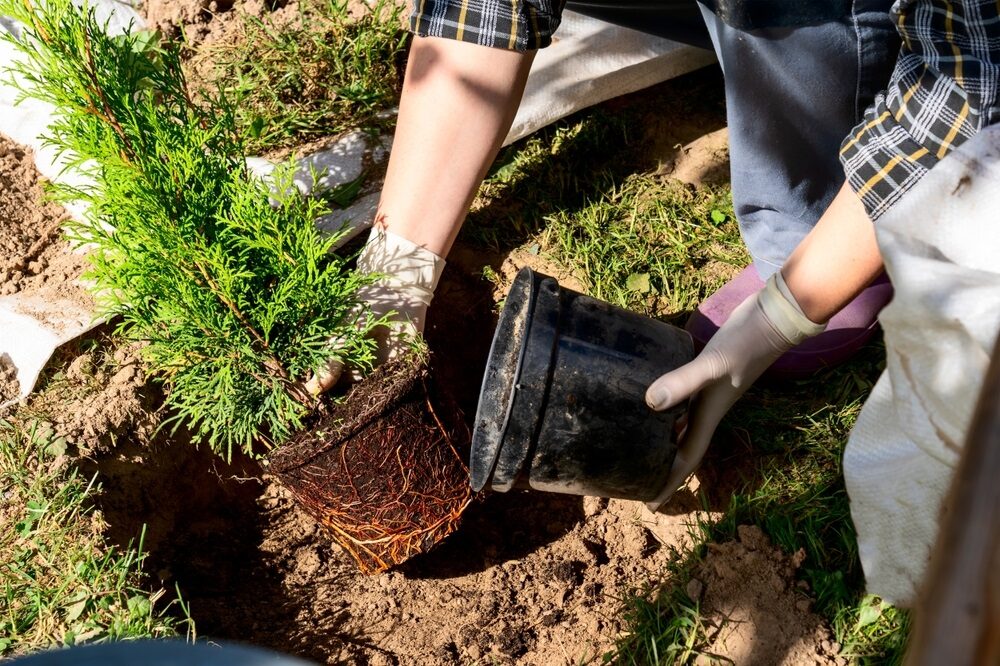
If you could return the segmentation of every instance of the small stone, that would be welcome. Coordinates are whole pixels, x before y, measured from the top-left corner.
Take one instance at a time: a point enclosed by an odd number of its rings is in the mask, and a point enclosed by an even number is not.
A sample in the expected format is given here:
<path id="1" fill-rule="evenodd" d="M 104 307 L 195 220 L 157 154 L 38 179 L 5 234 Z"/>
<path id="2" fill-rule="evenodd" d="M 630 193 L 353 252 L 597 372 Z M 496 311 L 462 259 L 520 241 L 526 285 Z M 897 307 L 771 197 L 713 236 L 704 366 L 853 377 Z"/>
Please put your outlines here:
<path id="1" fill-rule="evenodd" d="M 591 517 L 603 511 L 607 506 L 608 500 L 598 497 L 584 497 L 583 502 L 583 512 L 586 517 Z"/>
<path id="2" fill-rule="evenodd" d="M 112 378 L 111 380 L 111 384 L 116 385 L 122 385 L 130 383 L 137 373 L 136 368 L 132 365 L 126 365 L 118 370 Z"/>
<path id="3" fill-rule="evenodd" d="M 479 646 L 474 644 L 467 647 L 466 651 L 470 658 L 475 661 L 479 660 L 482 656 L 482 651 Z"/>
<path id="4" fill-rule="evenodd" d="M 692 601 L 699 601 L 704 589 L 704 584 L 699 580 L 693 577 L 687 584 L 685 589 L 688 596 Z"/>
<path id="5" fill-rule="evenodd" d="M 796 602 L 796 608 L 800 611 L 804 613 L 810 611 L 810 601 L 806 599 L 802 599 Z"/>

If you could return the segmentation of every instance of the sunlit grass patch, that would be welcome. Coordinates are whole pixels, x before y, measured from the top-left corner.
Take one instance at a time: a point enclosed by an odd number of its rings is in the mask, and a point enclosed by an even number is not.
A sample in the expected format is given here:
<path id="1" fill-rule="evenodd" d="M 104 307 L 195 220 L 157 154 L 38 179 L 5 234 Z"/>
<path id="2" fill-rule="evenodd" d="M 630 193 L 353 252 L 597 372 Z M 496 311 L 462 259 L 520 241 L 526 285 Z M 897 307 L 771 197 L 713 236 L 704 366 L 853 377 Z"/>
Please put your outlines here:
<path id="1" fill-rule="evenodd" d="M 674 181 L 664 180 L 648 174 L 637 174 L 627 178 L 623 184 L 572 214 L 558 213 L 548 216 L 540 240 L 542 250 L 574 273 L 587 287 L 590 294 L 600 299 L 653 316 L 690 311 L 749 262 L 733 215 L 730 193 L 724 188 L 694 190 Z"/>
<path id="2" fill-rule="evenodd" d="M 337 135 L 351 129 L 388 129 L 392 119 L 379 115 L 397 104 L 402 60 L 406 39 L 401 17 L 406 7 L 391 0 L 376 1 L 361 17 L 351 15 L 347 0 L 300 0 L 297 18 L 279 25 L 267 19 L 244 16 L 241 37 L 235 42 L 206 47 L 193 58 L 196 63 L 212 62 L 210 80 L 224 91 L 233 105 L 249 152 L 264 153 L 319 138 Z"/>
<path id="3" fill-rule="evenodd" d="M 98 488 L 75 470 L 48 433 L 17 428 L 6 422 L 0 422 L 0 554 L 0 656 L 16 655 L 47 648 L 86 643 L 175 636 L 185 623 L 165 614 L 164 590 L 150 591 L 143 580 L 141 542 L 125 550 L 112 547 L 105 543 L 103 518 L 90 504 Z"/>

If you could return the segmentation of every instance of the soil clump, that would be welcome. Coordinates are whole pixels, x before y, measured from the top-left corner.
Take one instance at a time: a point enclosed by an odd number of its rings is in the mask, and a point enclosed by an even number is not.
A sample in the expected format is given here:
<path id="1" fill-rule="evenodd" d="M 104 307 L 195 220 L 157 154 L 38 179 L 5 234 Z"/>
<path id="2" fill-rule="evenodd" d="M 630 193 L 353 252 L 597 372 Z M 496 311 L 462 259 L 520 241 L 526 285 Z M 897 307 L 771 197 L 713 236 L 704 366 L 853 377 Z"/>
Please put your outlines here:
<path id="1" fill-rule="evenodd" d="M 122 442 L 149 443 L 162 419 L 159 409 L 163 397 L 158 387 L 148 381 L 141 358 L 141 343 L 124 343 L 114 338 L 108 326 L 102 326 L 87 338 L 69 343 L 58 351 L 42 379 L 42 389 L 29 397 L 27 408 L 58 437 L 70 444 L 79 455 L 88 456 L 110 453 Z"/>
<path id="2" fill-rule="evenodd" d="M 268 457 L 268 468 L 314 518 L 330 529 L 331 535 L 357 562 L 363 573 L 377 573 L 430 549 L 457 527 L 459 519 L 471 499 L 468 470 L 459 451 L 467 451 L 471 435 L 464 418 L 445 391 L 434 382 L 427 356 L 420 352 L 387 363 L 357 384 L 319 422 L 302 430 Z"/>
<path id="3" fill-rule="evenodd" d="M 37 295 L 41 298 L 56 298 L 84 304 L 90 302 L 90 297 L 75 281 L 83 271 L 86 261 L 83 256 L 71 252 L 68 244 L 60 238 L 61 225 L 69 217 L 62 207 L 46 198 L 42 179 L 35 166 L 33 151 L 0 134 L 0 297 L 16 293 Z"/>
<path id="4" fill-rule="evenodd" d="M 805 582 L 796 583 L 795 573 L 806 556 L 802 550 L 790 556 L 773 546 L 759 527 L 743 525 L 737 528 L 739 540 L 709 545 L 709 551 L 688 587 L 688 594 L 701 602 L 702 615 L 714 629 L 714 634 L 704 653 L 725 658 L 698 657 L 697 664 L 732 663 L 749 666 L 796 666 L 800 664 L 847 665 L 847 659 L 836 656 L 840 649 L 823 620 L 810 611 L 811 603 Z"/>

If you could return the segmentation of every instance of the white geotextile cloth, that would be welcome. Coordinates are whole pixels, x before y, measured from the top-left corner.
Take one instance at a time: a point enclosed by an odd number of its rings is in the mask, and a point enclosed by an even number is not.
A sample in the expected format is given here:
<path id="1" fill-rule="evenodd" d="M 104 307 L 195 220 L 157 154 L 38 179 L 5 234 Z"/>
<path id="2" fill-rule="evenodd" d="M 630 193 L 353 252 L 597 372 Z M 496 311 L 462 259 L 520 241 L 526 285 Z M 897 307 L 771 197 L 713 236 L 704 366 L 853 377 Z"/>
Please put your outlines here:
<path id="1" fill-rule="evenodd" d="M 504 144 L 509 144 L 561 118 L 594 104 L 645 88 L 716 62 L 713 52 L 620 27 L 566 10 L 551 46 L 538 51 L 532 66 L 520 107 Z"/>
<path id="2" fill-rule="evenodd" d="M 711 53 L 566 12 L 556 41 L 536 57 L 521 106 L 505 144 L 529 134 L 558 119 L 599 102 L 640 89 L 699 68 L 713 61 Z M 0 302 L 0 359 L 7 355 L 17 369 L 23 399 L 33 388 L 39 373 L 57 346 L 87 331 L 97 323 L 92 316 L 82 317 L 74 311 L 53 325 L 50 316 L 45 322 L 15 313 L 31 309 L 19 307 L 16 295 Z M 62 172 L 51 148 L 42 145 L 41 137 L 52 118 L 50 106 L 32 99 L 15 106 L 17 93 L 4 76 L 0 86 L 0 132 L 35 150 L 38 168 L 49 180 L 79 180 L 78 174 Z M 294 182 L 306 192 L 314 187 L 334 187 L 361 177 L 365 154 L 380 147 L 370 145 L 361 132 L 347 135 L 333 147 L 303 159 Z M 360 198 L 352 206 L 319 220 L 320 228 L 337 229 L 349 224 L 352 237 L 371 225 L 378 197 L 376 192 Z M 110 18 L 109 29 L 116 33 L 131 24 L 142 27 L 143 22 L 130 3 L 117 0 L 91 0 L 102 20 Z M 247 160 L 252 171 L 265 178 L 275 166 L 259 157 Z M 0 42 L 0 66 L 14 58 L 13 48 Z M 17 34 L 17 26 L 0 16 L 0 30 Z M 60 304 L 48 304 L 47 309 L 59 313 Z M 313 172 L 318 176 L 316 184 L 311 181 Z M 81 210 L 69 210 L 78 217 Z"/>
<path id="3" fill-rule="evenodd" d="M 982 131 L 935 166 L 903 199 L 876 223 L 877 239 L 896 295 L 879 317 L 886 336 L 887 367 L 865 404 L 849 440 L 844 457 L 844 472 L 868 590 L 892 603 L 906 605 L 915 600 L 937 534 L 941 507 L 955 470 L 1000 327 L 1000 125 Z"/>

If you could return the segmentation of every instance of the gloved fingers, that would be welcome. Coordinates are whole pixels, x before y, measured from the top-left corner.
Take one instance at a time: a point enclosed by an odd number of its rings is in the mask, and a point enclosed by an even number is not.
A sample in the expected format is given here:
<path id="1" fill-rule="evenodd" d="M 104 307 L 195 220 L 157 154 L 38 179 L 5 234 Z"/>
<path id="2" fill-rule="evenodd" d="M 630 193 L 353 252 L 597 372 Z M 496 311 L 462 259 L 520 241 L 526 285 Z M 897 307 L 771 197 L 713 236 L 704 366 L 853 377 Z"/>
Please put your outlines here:
<path id="1" fill-rule="evenodd" d="M 692 361 L 658 378 L 647 389 L 645 399 L 650 408 L 661 411 L 674 406 L 696 394 L 713 381 L 719 378 L 725 370 L 723 359 L 715 349 L 706 349 Z"/>
<path id="2" fill-rule="evenodd" d="M 376 343 L 375 357 L 373 365 L 376 367 L 400 357 L 410 350 L 422 327 L 416 327 L 410 319 L 392 321 L 372 331 L 371 337 Z M 363 379 L 367 373 L 360 368 L 354 366 L 342 367 L 342 373 L 322 391 L 328 390 L 338 383 L 349 385 L 357 382 Z"/>
<path id="3" fill-rule="evenodd" d="M 695 399 L 688 414 L 688 425 L 678 440 L 680 444 L 663 490 L 658 497 L 646 505 L 652 511 L 658 511 L 684 483 L 700 464 L 710 444 L 719 423 L 735 401 L 734 393 L 723 385 L 714 385 L 707 388 Z"/>

